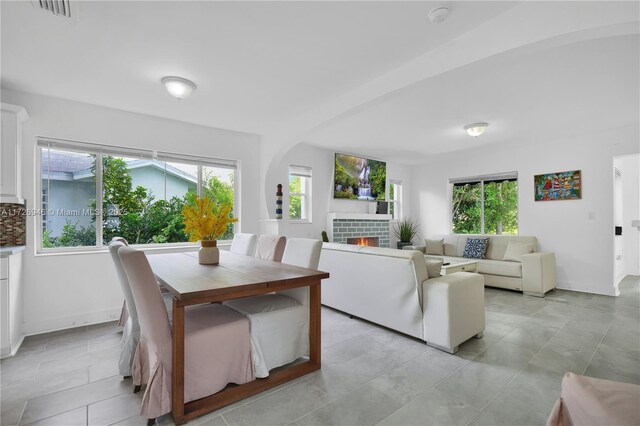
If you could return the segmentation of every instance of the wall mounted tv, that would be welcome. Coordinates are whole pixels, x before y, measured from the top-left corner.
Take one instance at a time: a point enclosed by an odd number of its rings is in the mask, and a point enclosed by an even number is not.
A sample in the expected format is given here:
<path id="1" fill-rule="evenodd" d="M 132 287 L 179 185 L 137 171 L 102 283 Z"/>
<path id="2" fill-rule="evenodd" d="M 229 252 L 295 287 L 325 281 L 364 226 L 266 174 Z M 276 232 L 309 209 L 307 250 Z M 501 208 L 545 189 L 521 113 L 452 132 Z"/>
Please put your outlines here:
<path id="1" fill-rule="evenodd" d="M 381 200 L 385 200 L 386 178 L 386 163 L 381 161 L 373 160 L 350 155 L 335 153 L 334 180 L 334 198 L 341 199 L 348 199 L 370 201 Z"/>

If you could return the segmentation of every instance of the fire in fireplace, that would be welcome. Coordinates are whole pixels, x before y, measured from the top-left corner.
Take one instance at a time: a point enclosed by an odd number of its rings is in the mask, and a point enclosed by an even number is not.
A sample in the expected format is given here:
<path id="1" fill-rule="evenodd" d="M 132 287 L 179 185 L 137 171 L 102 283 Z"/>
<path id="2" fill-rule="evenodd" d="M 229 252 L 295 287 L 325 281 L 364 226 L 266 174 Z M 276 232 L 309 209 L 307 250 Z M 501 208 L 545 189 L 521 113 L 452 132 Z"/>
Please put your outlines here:
<path id="1" fill-rule="evenodd" d="M 355 237 L 349 238 L 348 236 L 347 240 L 347 244 L 362 246 L 379 247 L 379 237 Z"/>

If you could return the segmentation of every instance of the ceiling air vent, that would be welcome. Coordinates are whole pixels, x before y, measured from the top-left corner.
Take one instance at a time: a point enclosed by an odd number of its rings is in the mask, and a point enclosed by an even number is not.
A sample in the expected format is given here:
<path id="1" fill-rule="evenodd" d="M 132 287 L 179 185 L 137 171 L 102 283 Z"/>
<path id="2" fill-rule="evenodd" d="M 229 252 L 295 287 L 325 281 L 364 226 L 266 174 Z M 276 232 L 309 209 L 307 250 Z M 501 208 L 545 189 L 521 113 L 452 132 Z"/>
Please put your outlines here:
<path id="1" fill-rule="evenodd" d="M 36 6 L 40 8 L 45 11 L 51 12 L 55 15 L 59 15 L 64 16 L 71 18 L 72 17 L 69 0 L 36 0 L 31 2 Z"/>

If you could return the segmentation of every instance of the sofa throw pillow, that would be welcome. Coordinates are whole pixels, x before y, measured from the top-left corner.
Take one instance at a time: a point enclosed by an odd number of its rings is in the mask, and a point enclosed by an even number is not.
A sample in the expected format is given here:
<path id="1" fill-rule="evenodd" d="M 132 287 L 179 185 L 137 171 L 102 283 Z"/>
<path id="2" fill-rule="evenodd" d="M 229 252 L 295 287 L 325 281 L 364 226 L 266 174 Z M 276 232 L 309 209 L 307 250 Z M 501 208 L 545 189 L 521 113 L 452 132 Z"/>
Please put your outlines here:
<path id="1" fill-rule="evenodd" d="M 444 239 L 435 240 L 427 239 L 425 240 L 426 246 L 425 254 L 429 255 L 444 255 L 444 244 L 443 246 Z"/>
<path id="2" fill-rule="evenodd" d="M 428 279 L 439 277 L 441 276 L 441 272 L 443 261 L 442 259 L 424 259 L 426 260 Z"/>
<path id="3" fill-rule="evenodd" d="M 468 238 L 464 250 L 463 257 L 467 258 L 480 259 L 484 260 L 489 240 L 488 236 L 485 238 Z"/>
<path id="4" fill-rule="evenodd" d="M 510 241 L 503 257 L 503 260 L 507 261 L 511 261 L 522 262 L 522 255 L 533 253 L 534 249 L 534 245 L 531 243 L 520 242 L 514 241 Z"/>

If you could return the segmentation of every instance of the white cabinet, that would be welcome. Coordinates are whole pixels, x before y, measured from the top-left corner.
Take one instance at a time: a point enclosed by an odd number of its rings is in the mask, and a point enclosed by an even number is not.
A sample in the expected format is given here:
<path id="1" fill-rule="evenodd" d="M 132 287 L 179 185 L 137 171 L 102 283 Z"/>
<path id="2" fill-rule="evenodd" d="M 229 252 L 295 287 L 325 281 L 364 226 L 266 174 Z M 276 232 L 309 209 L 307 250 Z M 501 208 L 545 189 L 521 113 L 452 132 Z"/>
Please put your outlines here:
<path id="1" fill-rule="evenodd" d="M 25 247 L 0 247 L 0 358 L 14 355 L 23 339 L 22 328 L 22 256 L 21 252 Z M 29 117 L 23 107 L 4 103 L 1 103 L 0 144 L 0 202 L 7 203 L 23 204 L 21 182 L 22 124 Z"/>
<path id="2" fill-rule="evenodd" d="M 15 355 L 23 339 L 22 328 L 22 276 L 21 278 L 22 270 L 21 263 L 22 259 L 21 248 L 12 248 L 7 251 L 3 250 L 2 257 L 0 257 L 0 358 L 4 358 L 10 356 Z"/>
<path id="3" fill-rule="evenodd" d="M 0 163 L 0 202 L 23 204 L 22 195 L 20 174 L 21 164 L 22 134 L 22 124 L 28 117 L 26 110 L 22 107 L 10 104 L 2 103 L 1 108 Z"/>

